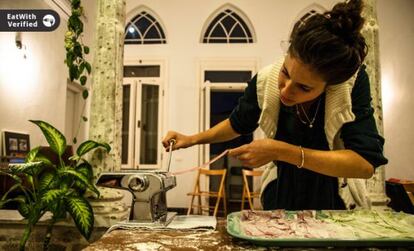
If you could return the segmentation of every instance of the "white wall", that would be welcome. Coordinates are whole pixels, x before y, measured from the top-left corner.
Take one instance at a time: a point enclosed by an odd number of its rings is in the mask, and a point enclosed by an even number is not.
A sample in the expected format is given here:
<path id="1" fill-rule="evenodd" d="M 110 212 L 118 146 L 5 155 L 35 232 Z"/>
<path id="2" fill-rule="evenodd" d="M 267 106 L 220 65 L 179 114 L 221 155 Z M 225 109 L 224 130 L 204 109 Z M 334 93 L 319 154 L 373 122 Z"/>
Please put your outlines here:
<path id="1" fill-rule="evenodd" d="M 384 115 L 385 155 L 389 159 L 389 163 L 386 167 L 386 178 L 391 177 L 414 180 L 414 170 L 413 166 L 414 160 L 413 148 L 414 138 L 414 121 L 413 110 L 414 106 L 413 89 L 414 73 L 413 69 L 414 47 L 414 16 L 412 12 L 414 9 L 414 1 L 410 0 L 377 0 L 378 22 L 379 22 L 380 54 Z"/>
<path id="2" fill-rule="evenodd" d="M 47 121 L 64 133 L 65 121 L 66 89 L 68 75 L 66 66 L 64 62 L 65 56 L 64 39 L 67 23 L 65 19 L 61 16 L 61 22 L 58 28 L 52 32 L 21 32 L 21 38 L 26 50 L 18 50 L 15 45 L 16 32 L 0 32 L 0 130 L 6 130 L 29 133 L 32 147 L 39 145 L 46 145 L 47 143 L 40 131 L 36 126 L 28 121 L 30 119 Z M 51 7 L 42 0 L 0 0 L 0 9 L 51 9 Z M 94 29 L 95 5 L 90 1 L 86 1 L 85 12 L 91 19 L 85 21 L 85 32 L 84 42 L 89 45 L 93 41 Z M 80 132 L 80 140 L 85 138 L 85 128 Z M 24 52 L 27 59 L 22 58 Z M 68 139 L 68 145 L 72 141 Z M 94 55 L 92 50 L 90 55 Z"/>
<path id="3" fill-rule="evenodd" d="M 15 43 L 15 32 L 0 32 L 0 130 L 7 130 L 30 133 L 31 147 L 41 144 L 45 145 L 46 143 L 39 129 L 33 124 L 28 121 L 30 119 L 47 121 L 56 127 L 60 130 L 64 129 L 66 89 L 66 81 L 67 75 L 64 63 L 65 51 L 63 44 L 66 22 L 62 19 L 60 25 L 54 32 L 21 32 L 22 44 L 26 47 L 26 59 L 23 58 L 22 51 L 17 49 Z M 40 0 L 2 0 L 0 3 L 0 9 L 21 9 L 25 8 L 46 9 L 50 7 Z"/>

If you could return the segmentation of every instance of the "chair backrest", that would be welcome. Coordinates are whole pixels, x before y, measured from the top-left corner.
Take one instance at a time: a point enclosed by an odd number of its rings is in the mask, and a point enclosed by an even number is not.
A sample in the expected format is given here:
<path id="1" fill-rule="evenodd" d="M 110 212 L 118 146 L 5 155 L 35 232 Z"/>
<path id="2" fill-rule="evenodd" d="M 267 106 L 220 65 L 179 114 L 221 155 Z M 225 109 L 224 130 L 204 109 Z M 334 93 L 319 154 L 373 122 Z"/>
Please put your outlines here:
<path id="1" fill-rule="evenodd" d="M 263 170 L 253 170 L 243 169 L 242 172 L 244 176 L 261 176 L 263 174 Z"/>
<path id="2" fill-rule="evenodd" d="M 213 170 L 202 168 L 200 168 L 198 172 L 197 183 L 196 185 L 200 185 L 200 177 L 203 175 L 208 177 L 209 176 L 221 176 L 219 179 L 219 186 L 217 191 L 214 192 L 221 192 L 223 189 L 226 176 L 227 169 L 217 169 Z M 201 191 L 201 187 L 199 187 L 199 191 Z"/>
<path id="3" fill-rule="evenodd" d="M 191 195 L 191 199 L 187 214 L 190 214 L 194 206 L 197 206 L 193 203 L 195 197 L 198 197 L 198 207 L 201 211 L 201 208 L 209 208 L 209 206 L 202 206 L 201 201 L 201 196 L 212 197 L 216 197 L 216 203 L 215 203 L 213 215 L 216 216 L 220 202 L 222 201 L 224 208 L 224 214 L 227 214 L 225 194 L 225 190 L 224 185 L 226 177 L 227 169 L 209 170 L 210 169 L 199 168 L 197 176 L 195 186 L 193 192 L 187 195 Z M 202 191 L 200 182 L 201 176 L 208 177 L 211 182 L 210 176 L 216 176 L 219 180 L 219 186 L 217 191 Z"/>
<path id="4" fill-rule="evenodd" d="M 243 182 L 243 192 L 241 206 L 241 210 L 245 209 L 244 208 L 244 203 L 246 196 L 250 207 L 253 211 L 253 203 L 252 198 L 259 198 L 260 196 L 260 192 L 253 192 L 249 186 L 248 177 L 257 177 L 262 175 L 263 174 L 263 170 L 252 170 L 244 169 L 242 170 Z"/>
<path id="5" fill-rule="evenodd" d="M 219 169 L 213 170 L 202 168 L 199 169 L 199 174 L 202 174 L 210 176 L 220 176 L 218 175 L 224 176 L 226 175 L 226 171 L 228 170 L 224 169 Z"/>

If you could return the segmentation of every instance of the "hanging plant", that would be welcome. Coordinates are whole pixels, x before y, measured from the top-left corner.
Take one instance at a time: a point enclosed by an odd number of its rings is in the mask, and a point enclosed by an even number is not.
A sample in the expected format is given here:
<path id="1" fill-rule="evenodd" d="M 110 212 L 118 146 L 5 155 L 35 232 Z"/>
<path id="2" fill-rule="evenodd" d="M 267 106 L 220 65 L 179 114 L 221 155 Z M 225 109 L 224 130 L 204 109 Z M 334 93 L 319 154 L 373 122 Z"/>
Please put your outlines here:
<path id="1" fill-rule="evenodd" d="M 83 14 L 83 8 L 81 5 L 81 0 L 71 0 L 71 15 L 68 20 L 67 27 L 68 29 L 65 35 L 65 43 L 66 55 L 65 64 L 67 65 L 69 73 L 69 77 L 72 82 L 76 80 L 84 87 L 91 72 L 91 64 L 85 59 L 84 55 L 89 54 L 90 48 L 84 45 L 82 39 L 83 27 L 83 23 L 81 17 Z M 83 120 L 85 122 L 88 120 L 86 116 L 83 115 L 85 107 L 85 103 L 83 109 L 81 116 L 81 119 L 76 133 L 72 143 L 76 144 L 77 140 L 76 138 L 79 132 L 80 124 Z M 83 89 L 82 96 L 85 101 L 89 95 L 88 89 Z"/>

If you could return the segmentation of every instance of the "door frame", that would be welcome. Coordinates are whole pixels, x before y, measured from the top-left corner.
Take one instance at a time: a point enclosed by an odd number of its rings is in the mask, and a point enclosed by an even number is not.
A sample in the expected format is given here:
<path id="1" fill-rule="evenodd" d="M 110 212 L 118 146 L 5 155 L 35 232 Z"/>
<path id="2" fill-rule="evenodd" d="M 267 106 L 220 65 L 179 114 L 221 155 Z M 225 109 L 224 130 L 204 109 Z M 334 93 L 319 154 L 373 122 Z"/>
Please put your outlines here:
<path id="1" fill-rule="evenodd" d="M 133 160 L 132 158 L 133 169 L 162 169 L 165 165 L 166 161 L 163 157 L 164 153 L 163 148 L 161 143 L 164 131 L 163 130 L 166 126 L 166 121 L 164 113 L 166 109 L 165 105 L 169 102 L 166 99 L 168 95 L 166 95 L 168 83 L 166 73 L 167 61 L 163 58 L 139 58 L 135 59 L 129 58 L 125 58 L 123 67 L 126 66 L 134 66 L 157 65 L 160 67 L 160 77 L 143 77 L 129 78 L 125 77 L 122 79 L 133 79 L 138 82 L 133 89 L 131 86 L 131 94 L 135 95 L 135 104 L 133 107 L 134 111 L 133 117 L 131 117 L 131 106 L 130 109 L 130 126 L 132 120 L 134 130 L 133 145 L 133 151 L 131 147 L 131 136 L 129 139 L 129 145 L 128 164 L 121 165 L 121 169 L 131 169 L 130 160 L 131 152 L 132 150 Z M 139 145 L 140 139 L 137 133 L 137 125 L 139 116 L 136 115 L 141 114 L 140 103 L 136 101 L 141 95 L 141 89 L 142 84 L 154 84 L 159 86 L 158 123 L 158 144 L 157 165 L 139 165 Z M 137 86 L 141 87 L 137 88 Z"/>
<path id="2" fill-rule="evenodd" d="M 210 128 L 210 97 L 211 91 L 238 91 L 243 92 L 247 85 L 247 83 L 211 83 L 208 81 L 204 81 L 206 71 L 248 71 L 252 71 L 252 77 L 256 74 L 258 67 L 258 58 L 203 58 L 198 61 L 199 109 L 199 132 L 203 131 Z M 206 162 L 210 159 L 210 146 L 208 144 L 198 146 L 198 164 L 200 165 Z"/>

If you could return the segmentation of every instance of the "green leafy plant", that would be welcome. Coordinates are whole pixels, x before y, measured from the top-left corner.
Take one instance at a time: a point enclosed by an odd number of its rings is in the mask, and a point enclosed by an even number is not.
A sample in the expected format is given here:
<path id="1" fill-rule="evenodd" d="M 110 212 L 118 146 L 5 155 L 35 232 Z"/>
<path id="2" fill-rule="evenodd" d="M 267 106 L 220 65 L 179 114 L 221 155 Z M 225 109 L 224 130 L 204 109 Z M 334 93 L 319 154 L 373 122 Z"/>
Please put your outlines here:
<path id="1" fill-rule="evenodd" d="M 90 140 L 81 143 L 77 149 L 75 154 L 69 158 L 66 162 L 62 157 L 66 149 L 66 140 L 63 134 L 51 125 L 43 121 L 39 121 L 29 120 L 39 127 L 46 139 L 51 149 L 57 156 L 57 163 L 53 163 L 52 158 L 41 154 L 40 147 L 36 147 L 28 153 L 24 164 L 9 164 L 9 171 L 0 171 L 1 174 L 11 177 L 15 183 L 3 196 L 0 201 L 0 209 L 7 203 L 13 202 L 18 204 L 18 212 L 27 220 L 27 224 L 19 246 L 20 250 L 24 250 L 27 241 L 34 227 L 41 217 L 48 211 L 52 213 L 52 218 L 49 223 L 44 241 L 44 249 L 47 250 L 51 239 L 53 225 L 59 220 L 66 219 L 68 213 L 73 219 L 77 228 L 86 239 L 89 239 L 94 226 L 94 216 L 92 208 L 90 204 L 85 197 L 85 193 L 88 189 L 99 197 L 99 192 L 93 183 L 93 172 L 92 167 L 84 157 L 88 152 L 98 148 L 103 148 L 108 152 L 111 150 L 109 145 L 105 143 L 100 143 Z M 12 191 L 20 191 L 20 195 L 9 196 Z"/>
<path id="2" fill-rule="evenodd" d="M 71 81 L 78 80 L 81 85 L 85 86 L 89 75 L 91 74 L 91 65 L 86 59 L 83 55 L 89 54 L 90 48 L 87 46 L 85 46 L 82 40 L 83 27 L 83 23 L 81 17 L 83 14 L 83 8 L 81 5 L 81 0 L 71 0 L 71 15 L 68 20 L 67 25 L 67 31 L 65 35 L 65 45 L 66 53 L 65 64 L 67 65 L 69 73 L 69 77 Z M 73 139 L 73 143 L 76 144 L 78 139 L 76 137 L 79 131 L 80 122 L 89 120 L 84 115 L 85 103 L 83 109 L 81 116 L 82 119 L 79 122 L 78 129 L 74 138 Z M 89 95 L 88 89 L 83 89 L 82 96 L 85 101 Z"/>

